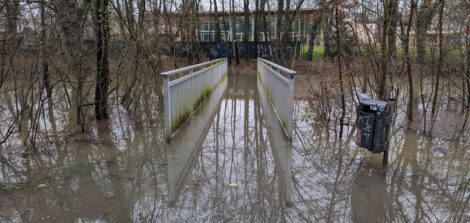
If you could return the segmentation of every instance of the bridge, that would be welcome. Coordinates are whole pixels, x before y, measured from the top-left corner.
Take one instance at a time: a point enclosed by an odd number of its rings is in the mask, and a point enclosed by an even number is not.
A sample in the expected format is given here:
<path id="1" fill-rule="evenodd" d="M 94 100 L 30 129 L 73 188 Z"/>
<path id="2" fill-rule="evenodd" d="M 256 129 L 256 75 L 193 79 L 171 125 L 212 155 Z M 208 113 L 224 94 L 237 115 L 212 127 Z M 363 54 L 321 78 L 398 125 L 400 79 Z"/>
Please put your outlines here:
<path id="1" fill-rule="evenodd" d="M 243 114 L 243 123 L 238 119 L 234 119 L 229 123 L 235 127 L 242 124 L 241 131 L 253 131 L 261 137 L 266 134 L 270 142 L 268 146 L 273 154 L 276 170 L 279 175 L 279 195 L 286 204 L 291 204 L 292 182 L 291 178 L 292 158 L 292 145 L 294 101 L 294 82 L 296 72 L 264 59 L 257 58 L 257 75 L 229 75 L 227 67 L 227 60 L 223 58 L 162 73 L 164 84 L 163 88 L 165 108 L 165 128 L 167 167 L 170 206 L 174 206 L 182 189 L 187 181 L 189 174 L 196 164 L 201 152 L 203 143 L 207 139 L 210 129 L 219 126 L 213 122 L 219 123 L 229 112 L 231 117 L 236 117 L 238 112 Z M 221 146 L 216 137 L 212 136 L 215 149 Z M 213 134 L 229 134 L 216 128 Z M 266 146 L 256 142 L 256 149 Z M 235 134 L 231 133 L 232 139 L 235 144 Z M 251 125 L 247 122 L 254 121 L 258 124 Z M 253 118 L 248 117 L 252 114 Z"/>

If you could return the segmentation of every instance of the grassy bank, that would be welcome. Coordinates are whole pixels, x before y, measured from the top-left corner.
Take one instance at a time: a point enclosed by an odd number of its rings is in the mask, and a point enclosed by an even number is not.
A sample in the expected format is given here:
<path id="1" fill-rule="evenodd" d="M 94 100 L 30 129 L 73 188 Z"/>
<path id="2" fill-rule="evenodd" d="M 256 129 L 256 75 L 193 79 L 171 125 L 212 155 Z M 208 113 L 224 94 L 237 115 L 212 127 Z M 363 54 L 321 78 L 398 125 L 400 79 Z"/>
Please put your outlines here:
<path id="1" fill-rule="evenodd" d="M 453 59 L 461 59 L 466 53 L 466 47 L 462 45 L 461 49 L 456 48 L 446 49 L 446 57 Z M 355 55 L 359 55 L 359 48 L 360 48 L 362 54 L 366 54 L 372 50 L 380 51 L 380 45 L 375 49 L 371 49 L 370 47 L 362 46 L 361 47 L 352 47 L 350 51 Z M 439 47 L 435 46 L 426 46 L 426 54 L 428 58 L 437 58 L 439 54 Z M 323 58 L 325 51 L 325 46 L 314 46 L 313 59 L 316 60 Z M 308 53 L 309 47 L 308 45 L 302 45 L 300 52 L 301 57 L 306 58 Z M 403 55 L 403 49 L 401 46 L 397 46 L 397 57 L 402 59 Z M 410 46 L 410 53 L 413 57 L 417 55 L 417 46 Z M 332 49 L 333 51 L 336 49 Z"/>

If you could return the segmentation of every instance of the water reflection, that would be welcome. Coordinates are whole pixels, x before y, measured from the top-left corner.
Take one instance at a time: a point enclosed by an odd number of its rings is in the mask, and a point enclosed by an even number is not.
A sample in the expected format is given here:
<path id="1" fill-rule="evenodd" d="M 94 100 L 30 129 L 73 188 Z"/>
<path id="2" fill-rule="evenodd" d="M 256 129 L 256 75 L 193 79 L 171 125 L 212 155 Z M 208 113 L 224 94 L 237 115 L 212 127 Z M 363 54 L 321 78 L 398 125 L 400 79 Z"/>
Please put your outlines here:
<path id="1" fill-rule="evenodd" d="M 111 122 L 104 124 L 90 123 L 92 131 L 80 136 L 61 136 L 42 147 L 39 151 L 22 156 L 11 154 L 0 161 L 0 222 L 182 222 L 205 222 L 209 221 L 242 222 L 463 222 L 470 222 L 470 145 L 466 134 L 457 141 L 448 141 L 395 129 L 392 139 L 389 166 L 382 170 L 380 160 L 354 144 L 356 129 L 346 125 L 344 137 L 338 138 L 319 127 L 314 122 L 298 118 L 308 114 L 304 108 L 308 101 L 296 101 L 296 120 L 293 144 L 284 142 L 271 119 L 256 85 L 256 75 L 227 75 L 227 90 L 213 114 L 196 118 L 190 122 L 207 119 L 210 126 L 191 124 L 192 129 L 166 148 L 163 139 L 163 128 L 158 121 L 159 114 L 158 105 L 146 102 L 136 109 L 150 111 L 138 116 L 129 116 L 125 108 L 115 107 L 111 114 Z M 58 108 L 57 103 L 45 116 L 52 117 L 44 124 L 48 130 L 62 132 L 71 120 L 68 110 Z M 200 150 L 196 142 L 193 138 L 200 139 Z M 12 144 L 8 151 L 16 149 Z M 148 100 L 155 101 L 156 96 Z"/>
<path id="2" fill-rule="evenodd" d="M 354 180 L 351 189 L 352 218 L 354 222 L 385 222 L 387 218 L 386 205 L 388 201 L 388 196 L 386 188 L 386 175 L 382 173 L 381 168 L 373 167 L 365 165 L 365 166 L 359 168 L 359 171 Z"/>
<path id="3" fill-rule="evenodd" d="M 271 145 L 271 149 L 273 153 L 275 162 L 275 167 L 279 174 L 279 185 L 281 197 L 288 205 L 291 205 L 292 199 L 291 195 L 292 191 L 292 145 L 291 141 L 287 137 L 287 136 L 284 132 L 281 124 L 277 117 L 272 105 L 271 105 L 265 92 L 262 85 L 258 81 L 257 83 L 259 99 L 261 103 L 263 110 L 263 117 L 265 118 L 267 130 Z"/>
<path id="4" fill-rule="evenodd" d="M 176 202 L 179 193 L 184 185 L 189 172 L 191 172 L 206 136 L 215 116 L 219 109 L 221 101 L 225 95 L 227 83 L 227 78 L 224 78 L 213 91 L 211 95 L 207 98 L 205 102 L 195 114 L 193 118 L 188 121 L 185 125 L 171 141 L 171 143 L 165 144 L 166 150 L 166 156 L 167 160 L 169 196 L 170 206 L 174 206 Z"/>

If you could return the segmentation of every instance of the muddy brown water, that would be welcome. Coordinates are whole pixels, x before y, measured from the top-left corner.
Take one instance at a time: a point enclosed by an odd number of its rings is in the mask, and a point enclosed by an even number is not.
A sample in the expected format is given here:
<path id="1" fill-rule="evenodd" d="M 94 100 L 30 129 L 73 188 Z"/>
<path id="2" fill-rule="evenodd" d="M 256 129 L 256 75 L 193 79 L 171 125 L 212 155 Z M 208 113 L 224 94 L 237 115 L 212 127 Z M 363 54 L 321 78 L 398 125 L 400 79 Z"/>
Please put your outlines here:
<path id="1" fill-rule="evenodd" d="M 0 222 L 293 222 L 470 222 L 470 145 L 467 134 L 454 141 L 436 139 L 395 128 L 391 142 L 390 161 L 386 169 L 381 166 L 381 156 L 371 154 L 355 145 L 355 128 L 347 125 L 343 138 L 338 139 L 310 121 L 297 118 L 292 146 L 285 140 L 263 97 L 257 89 L 255 75 L 231 75 L 227 77 L 226 87 L 209 99 L 169 145 L 163 142 L 163 126 L 157 125 L 136 129 L 114 113 L 107 129 L 96 132 L 97 141 L 68 140 L 61 143 L 53 143 L 37 153 L 32 153 L 23 158 L 14 155 L 0 161 Z M 296 101 L 296 118 L 306 114 L 307 101 Z"/>

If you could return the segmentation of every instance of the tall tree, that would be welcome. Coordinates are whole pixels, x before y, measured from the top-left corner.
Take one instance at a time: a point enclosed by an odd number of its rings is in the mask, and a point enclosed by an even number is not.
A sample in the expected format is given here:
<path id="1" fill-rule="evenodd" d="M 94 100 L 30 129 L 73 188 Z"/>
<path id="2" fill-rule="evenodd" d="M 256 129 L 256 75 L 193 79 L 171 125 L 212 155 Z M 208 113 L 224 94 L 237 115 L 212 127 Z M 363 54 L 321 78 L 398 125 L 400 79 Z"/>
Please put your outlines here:
<path id="1" fill-rule="evenodd" d="M 408 23 L 406 32 L 404 36 L 403 51 L 403 57 L 405 61 L 408 80 L 408 89 L 409 93 L 408 98 L 407 115 L 409 122 L 413 121 L 413 108 L 414 102 L 413 104 L 414 94 L 414 86 L 413 81 L 411 60 L 409 51 L 410 43 L 410 34 L 413 22 L 413 19 L 417 5 L 415 0 L 411 0 L 410 11 L 408 17 Z"/>
<path id="2" fill-rule="evenodd" d="M 269 10 L 269 4 L 268 0 L 262 0 L 261 7 L 261 14 L 263 18 L 263 22 L 264 38 L 264 52 L 269 60 L 270 58 L 271 60 L 271 55 L 268 50 L 270 46 L 267 45 L 270 43 L 272 42 L 267 40 L 269 39 L 267 38 L 271 39 L 271 34 L 270 27 L 266 18 L 266 14 L 265 9 L 266 5 L 268 5 L 268 12 Z M 271 17 L 269 17 L 270 19 L 271 22 Z"/>
<path id="3" fill-rule="evenodd" d="M 253 36 L 254 34 L 253 42 L 254 58 L 257 58 L 258 56 L 258 49 L 259 33 L 259 0 L 255 0 L 255 4 L 254 19 L 254 31 Z"/>
<path id="4" fill-rule="evenodd" d="M 396 41 L 397 37 L 396 30 L 398 23 L 399 18 L 398 9 L 399 0 L 390 0 L 388 8 L 389 12 L 389 22 L 387 35 L 388 47 L 388 57 L 393 59 L 396 55 Z"/>
<path id="5" fill-rule="evenodd" d="M 304 0 L 299 0 L 297 3 L 295 10 L 291 10 L 290 7 L 290 0 L 286 0 L 286 8 L 285 19 L 285 23 L 283 26 L 283 33 L 281 42 L 283 43 L 287 43 L 291 41 L 292 26 L 296 17 L 298 16 L 301 8 L 303 4 Z M 287 51 L 287 55 L 284 54 L 284 50 L 280 52 L 283 57 L 282 60 L 284 60 L 284 57 L 289 56 L 290 52 L 291 51 Z"/>
<path id="6" fill-rule="evenodd" d="M 313 22 L 309 35 L 309 42 L 308 40 L 309 46 L 307 56 L 308 60 L 312 60 L 313 58 L 314 46 L 316 38 L 316 37 L 319 33 L 319 29 L 321 24 L 322 24 L 324 15 L 325 15 L 328 10 L 328 5 L 330 4 L 327 4 L 326 0 L 320 0 L 319 3 L 320 8 L 319 13 Z"/>
<path id="7" fill-rule="evenodd" d="M 219 19 L 217 3 L 217 0 L 215 0 L 213 1 L 214 5 L 215 19 L 216 28 L 215 26 L 215 36 L 214 38 L 216 42 L 220 42 L 222 40 L 221 36 L 221 32 Z"/>
<path id="8" fill-rule="evenodd" d="M 223 22 L 223 26 L 225 39 L 227 51 L 228 53 L 228 63 L 231 64 L 232 64 L 232 55 L 229 42 L 230 41 L 229 36 L 229 34 L 227 30 L 226 19 L 225 5 L 224 0 L 222 0 L 222 12 L 223 18 L 222 16 Z"/>
<path id="9" fill-rule="evenodd" d="M 283 20 L 284 0 L 277 0 L 278 4 L 276 20 L 276 34 L 275 32 L 276 38 L 276 48 L 274 57 L 275 57 L 277 63 L 280 63 L 281 57 L 280 59 L 281 49 L 282 40 L 281 37 L 281 31 L 283 23 Z"/>
<path id="10" fill-rule="evenodd" d="M 333 12 L 333 11 L 331 7 L 328 9 L 328 13 L 325 17 L 322 22 L 323 35 L 324 51 L 324 57 L 330 58 L 332 57 L 331 46 L 331 34 L 332 30 L 331 19 Z"/>
<path id="11" fill-rule="evenodd" d="M 339 10 L 340 4 L 336 2 L 335 6 L 335 10 L 336 38 L 337 54 L 338 70 L 340 86 L 341 102 L 341 106 L 342 110 L 340 118 L 340 133 L 339 137 L 341 138 L 343 133 L 343 127 L 346 110 L 345 101 L 345 95 L 343 81 L 343 72 L 341 59 L 342 55 L 342 41 L 341 30 L 343 29 L 341 26 L 341 20 Z"/>
<path id="12" fill-rule="evenodd" d="M 18 26 L 18 18 L 20 14 L 20 1 L 18 0 L 4 0 L 3 3 L 2 7 L 5 7 L 6 11 L 6 21 L 7 19 L 6 30 L 7 34 L 12 38 L 16 37 Z"/>
<path id="13" fill-rule="evenodd" d="M 437 109 L 437 99 L 439 95 L 440 78 L 442 73 L 443 59 L 444 55 L 443 34 L 443 16 L 445 4 L 445 0 L 439 0 L 440 6 L 439 5 L 438 22 L 438 30 L 439 34 L 438 39 L 439 43 L 439 56 L 437 66 L 437 71 L 434 90 L 434 94 L 432 103 L 431 116 L 432 120 L 435 120 L 435 116 Z"/>
<path id="14" fill-rule="evenodd" d="M 110 82 L 109 77 L 108 56 L 109 36 L 109 11 L 108 7 L 109 3 L 109 0 L 96 0 L 95 5 L 96 27 L 96 34 L 97 52 L 96 56 L 97 68 L 97 75 L 95 95 L 95 115 L 96 119 L 101 120 L 108 118 L 107 107 L 107 103 L 109 83 Z"/>
<path id="15" fill-rule="evenodd" d="M 245 48 L 245 60 L 248 61 L 248 54 L 249 50 L 248 50 L 249 32 L 249 23 L 250 25 L 249 18 L 250 20 L 249 13 L 249 0 L 243 0 L 244 2 L 244 39 L 243 37 Z"/>
<path id="16" fill-rule="evenodd" d="M 44 87 L 46 91 L 48 99 L 49 98 L 51 98 L 52 92 L 52 88 L 50 82 L 49 74 L 49 70 L 47 60 L 47 44 L 46 46 L 47 38 L 46 27 L 45 12 L 46 2 L 45 0 L 41 0 L 40 5 L 40 12 L 41 34 L 41 55 L 42 65 L 43 77 Z"/>
<path id="17" fill-rule="evenodd" d="M 470 117 L 470 19 L 466 22 L 465 31 L 466 29 L 465 39 L 465 43 L 467 60 L 465 76 L 467 87 L 467 100 L 466 109 L 465 120 L 462 126 L 462 132 L 464 131 L 467 124 L 468 120 Z"/>
<path id="18" fill-rule="evenodd" d="M 432 22 L 435 13 L 435 9 L 438 7 L 436 2 L 431 4 L 431 0 L 423 0 L 417 12 L 416 25 L 416 40 L 417 56 L 417 60 L 420 66 L 424 66 L 424 61 L 426 54 L 426 44 L 427 32 Z"/>
<path id="19" fill-rule="evenodd" d="M 380 65 L 381 73 L 378 79 L 378 95 L 380 100 L 386 100 L 389 92 L 387 88 L 387 77 L 390 70 L 389 66 L 390 46 L 391 42 L 389 40 L 388 42 L 389 34 L 392 24 L 392 19 L 393 19 L 391 15 L 393 10 L 394 5 L 393 1 L 397 0 L 383 0 L 383 16 L 382 21 L 381 40 L 381 44 L 380 48 L 381 54 L 381 60 Z"/>
<path id="20" fill-rule="evenodd" d="M 235 58 L 237 66 L 240 62 L 238 48 L 238 46 L 236 38 L 236 31 L 235 12 L 235 0 L 231 0 L 231 5 L 230 3 L 231 9 L 230 18 L 231 26 L 230 24 L 231 30 L 232 44 Z"/>

